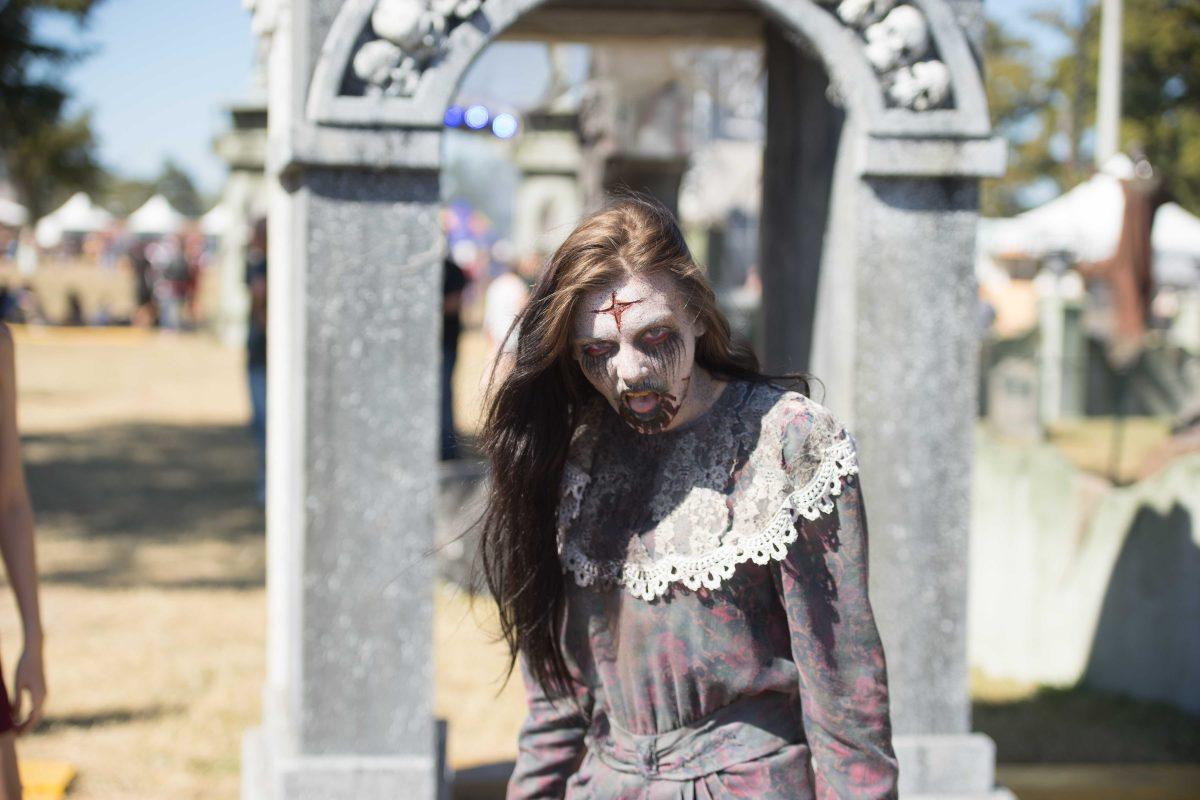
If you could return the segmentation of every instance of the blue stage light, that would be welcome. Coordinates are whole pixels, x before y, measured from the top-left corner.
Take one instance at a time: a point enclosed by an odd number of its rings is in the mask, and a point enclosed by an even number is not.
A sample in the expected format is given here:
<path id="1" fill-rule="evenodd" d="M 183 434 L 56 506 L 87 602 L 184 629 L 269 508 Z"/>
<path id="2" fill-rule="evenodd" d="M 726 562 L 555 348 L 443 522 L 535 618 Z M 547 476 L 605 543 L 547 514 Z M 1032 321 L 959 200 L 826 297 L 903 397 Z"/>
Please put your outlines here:
<path id="1" fill-rule="evenodd" d="M 511 138 L 517 132 L 518 122 L 512 114 L 504 112 L 497 115 L 492 122 L 492 132 L 498 137 L 504 139 Z"/>
<path id="2" fill-rule="evenodd" d="M 487 108 L 481 105 L 472 105 L 466 109 L 464 119 L 467 126 L 476 130 L 481 130 L 487 126 L 490 118 L 490 115 Z"/>
<path id="3" fill-rule="evenodd" d="M 454 105 L 447 108 L 444 117 L 444 124 L 448 127 L 454 128 L 459 127 L 463 124 L 465 112 L 462 106 Z"/>

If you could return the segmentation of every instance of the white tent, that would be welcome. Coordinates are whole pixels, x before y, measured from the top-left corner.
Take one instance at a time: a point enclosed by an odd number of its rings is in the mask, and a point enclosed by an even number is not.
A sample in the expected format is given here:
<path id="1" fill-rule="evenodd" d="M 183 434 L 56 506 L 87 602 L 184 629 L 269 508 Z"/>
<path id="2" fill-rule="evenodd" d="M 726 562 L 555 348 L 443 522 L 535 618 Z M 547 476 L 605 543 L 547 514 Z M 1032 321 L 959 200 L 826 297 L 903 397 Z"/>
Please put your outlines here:
<path id="1" fill-rule="evenodd" d="M 63 205 L 38 221 L 35 231 L 36 240 L 39 246 L 46 248 L 56 246 L 66 233 L 89 233 L 101 230 L 112 222 L 112 214 L 95 205 L 85 192 L 77 192 Z"/>
<path id="2" fill-rule="evenodd" d="M 981 219 L 979 234 L 980 255 L 990 257 L 1018 256 L 1035 258 L 1063 251 L 1085 261 L 1098 261 L 1111 257 L 1115 252 L 1123 219 L 1124 199 L 1119 180 L 1133 177 L 1133 164 L 1125 155 L 1118 155 L 1089 180 L 1044 205 L 1009 219 Z M 1152 231 L 1152 242 L 1155 252 L 1155 274 L 1160 282 L 1193 283 L 1200 279 L 1200 220 L 1175 203 L 1169 203 L 1159 208 Z"/>
<path id="3" fill-rule="evenodd" d="M 12 227 L 18 227 L 24 224 L 27 220 L 28 216 L 27 211 L 23 206 L 16 202 L 2 197 L 0 197 L 0 225 Z"/>
<path id="4" fill-rule="evenodd" d="M 233 215 L 228 206 L 223 202 L 216 205 L 201 217 L 200 222 L 201 230 L 205 235 L 214 237 L 224 235 L 229 229 L 233 222 Z"/>
<path id="5" fill-rule="evenodd" d="M 149 199 L 129 216 L 128 223 L 129 230 L 133 233 L 144 235 L 164 235 L 178 232 L 186 220 L 185 216 L 172 207 L 168 200 L 159 193 Z"/>

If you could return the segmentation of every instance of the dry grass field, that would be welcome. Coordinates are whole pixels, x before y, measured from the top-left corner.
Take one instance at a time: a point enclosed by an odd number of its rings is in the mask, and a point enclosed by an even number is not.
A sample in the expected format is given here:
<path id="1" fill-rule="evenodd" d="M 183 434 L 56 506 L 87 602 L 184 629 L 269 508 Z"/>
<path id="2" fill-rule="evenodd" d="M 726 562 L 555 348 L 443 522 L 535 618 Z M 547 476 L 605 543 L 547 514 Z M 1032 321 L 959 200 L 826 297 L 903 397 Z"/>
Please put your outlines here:
<path id="1" fill-rule="evenodd" d="M 70 798 L 234 798 L 238 793 L 240 732 L 258 722 L 264 663 L 264 520 L 254 501 L 254 448 L 244 425 L 248 410 L 242 375 L 242 354 L 201 337 L 130 330 L 18 328 L 16 334 L 24 456 L 38 523 L 38 550 L 50 695 L 45 724 L 18 744 L 23 758 L 73 762 L 79 770 Z M 517 681 L 496 698 L 504 654 L 488 636 L 489 609 L 444 586 L 437 594 L 438 710 L 450 719 L 450 763 L 465 766 L 509 759 L 524 701 Z M 0 656 L 9 684 L 19 651 L 20 630 L 11 593 L 5 588 L 0 600 Z"/>

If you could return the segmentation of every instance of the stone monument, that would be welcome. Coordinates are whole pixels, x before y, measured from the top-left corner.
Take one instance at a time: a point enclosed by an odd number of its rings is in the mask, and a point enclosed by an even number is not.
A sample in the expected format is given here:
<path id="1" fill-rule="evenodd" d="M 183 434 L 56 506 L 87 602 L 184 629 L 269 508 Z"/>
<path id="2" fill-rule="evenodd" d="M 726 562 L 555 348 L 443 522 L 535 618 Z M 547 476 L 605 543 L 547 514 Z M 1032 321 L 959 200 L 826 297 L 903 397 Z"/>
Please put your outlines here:
<path id="1" fill-rule="evenodd" d="M 271 318 L 268 534 L 269 653 L 263 724 L 244 739 L 246 798 L 433 798 L 440 784 L 431 687 L 432 542 L 436 481 L 438 291 L 443 244 L 438 218 L 442 119 L 466 67 L 497 36 L 607 42 L 765 41 L 768 81 L 762 252 L 768 366 L 809 369 L 825 382 L 823 400 L 857 432 L 870 519 L 872 596 L 888 657 L 903 797 L 995 798 L 993 744 L 970 729 L 965 630 L 969 497 L 977 375 L 976 293 L 972 266 L 980 177 L 1002 171 L 1006 146 L 992 137 L 978 61 L 982 0 L 754 0 L 689 4 L 668 0 L 280 0 L 270 47 Z"/>

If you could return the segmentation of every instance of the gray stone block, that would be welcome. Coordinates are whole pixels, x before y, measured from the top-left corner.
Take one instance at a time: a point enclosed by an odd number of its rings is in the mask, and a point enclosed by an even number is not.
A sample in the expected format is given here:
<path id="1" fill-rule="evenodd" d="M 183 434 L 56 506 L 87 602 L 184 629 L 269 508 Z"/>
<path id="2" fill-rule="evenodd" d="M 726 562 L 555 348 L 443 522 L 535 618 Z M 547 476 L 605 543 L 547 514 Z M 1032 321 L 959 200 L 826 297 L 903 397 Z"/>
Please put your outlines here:
<path id="1" fill-rule="evenodd" d="M 894 745 L 900 766 L 900 793 L 902 797 L 934 795 L 960 795 L 966 797 L 984 797 L 993 790 L 995 781 L 995 743 L 985 734 L 967 734 L 962 735 L 924 735 L 895 737 Z"/>
<path id="2" fill-rule="evenodd" d="M 312 756 L 304 758 L 288 759 L 280 764 L 282 796 L 288 800 L 396 800 L 412 798 L 434 798 L 437 792 L 434 759 L 417 757 L 379 757 Z"/>

